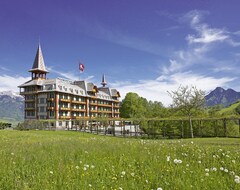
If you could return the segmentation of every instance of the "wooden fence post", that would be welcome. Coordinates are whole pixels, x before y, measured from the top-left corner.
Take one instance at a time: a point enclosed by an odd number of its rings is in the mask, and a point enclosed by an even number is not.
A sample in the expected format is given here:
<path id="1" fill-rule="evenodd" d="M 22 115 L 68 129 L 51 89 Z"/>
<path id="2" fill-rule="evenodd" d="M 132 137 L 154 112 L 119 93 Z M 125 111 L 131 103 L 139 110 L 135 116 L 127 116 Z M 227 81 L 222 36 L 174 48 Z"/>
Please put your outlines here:
<path id="1" fill-rule="evenodd" d="M 238 120 L 239 122 L 239 136 L 240 134 L 240 119 Z"/>
<path id="2" fill-rule="evenodd" d="M 227 137 L 227 129 L 226 118 L 223 119 L 224 131 L 224 136 Z"/>
<path id="3" fill-rule="evenodd" d="M 183 123 L 183 119 L 181 122 L 181 138 L 184 138 L 184 132 Z"/>
<path id="4" fill-rule="evenodd" d="M 113 122 L 113 136 L 115 136 L 115 122 Z"/>

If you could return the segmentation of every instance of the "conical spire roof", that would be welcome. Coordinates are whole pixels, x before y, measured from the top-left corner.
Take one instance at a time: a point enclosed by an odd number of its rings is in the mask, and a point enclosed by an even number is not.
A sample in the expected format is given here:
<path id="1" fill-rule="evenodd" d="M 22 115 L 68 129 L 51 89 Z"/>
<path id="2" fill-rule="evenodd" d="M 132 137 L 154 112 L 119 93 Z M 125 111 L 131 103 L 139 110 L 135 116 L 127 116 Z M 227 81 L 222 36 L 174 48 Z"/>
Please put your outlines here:
<path id="1" fill-rule="evenodd" d="M 33 72 L 35 71 L 47 73 L 48 72 L 45 67 L 44 61 L 41 48 L 40 43 L 39 43 L 37 52 L 35 58 L 32 68 L 32 69 L 29 70 L 29 72 Z"/>

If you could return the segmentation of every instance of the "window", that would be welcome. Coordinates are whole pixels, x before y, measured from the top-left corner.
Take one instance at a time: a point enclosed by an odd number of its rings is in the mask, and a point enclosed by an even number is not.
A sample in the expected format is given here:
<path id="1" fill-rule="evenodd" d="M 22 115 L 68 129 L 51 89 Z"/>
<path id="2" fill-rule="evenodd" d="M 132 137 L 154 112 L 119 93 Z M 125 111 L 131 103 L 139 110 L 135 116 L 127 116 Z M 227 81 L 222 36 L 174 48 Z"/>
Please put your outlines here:
<path id="1" fill-rule="evenodd" d="M 54 117 L 55 114 L 54 111 L 50 111 L 49 114 L 50 117 Z"/>
<path id="2" fill-rule="evenodd" d="M 45 112 L 46 111 L 46 107 L 42 106 L 39 107 L 39 112 Z"/>
<path id="3" fill-rule="evenodd" d="M 33 111 L 29 111 L 25 114 L 28 116 L 35 116 L 35 112 Z"/>
<path id="4" fill-rule="evenodd" d="M 39 119 L 46 119 L 46 116 L 39 116 Z"/>
<path id="5" fill-rule="evenodd" d="M 54 93 L 49 93 L 48 96 L 48 98 L 54 98 Z"/>
<path id="6" fill-rule="evenodd" d="M 46 102 L 45 98 L 39 98 L 39 104 L 44 104 Z"/>

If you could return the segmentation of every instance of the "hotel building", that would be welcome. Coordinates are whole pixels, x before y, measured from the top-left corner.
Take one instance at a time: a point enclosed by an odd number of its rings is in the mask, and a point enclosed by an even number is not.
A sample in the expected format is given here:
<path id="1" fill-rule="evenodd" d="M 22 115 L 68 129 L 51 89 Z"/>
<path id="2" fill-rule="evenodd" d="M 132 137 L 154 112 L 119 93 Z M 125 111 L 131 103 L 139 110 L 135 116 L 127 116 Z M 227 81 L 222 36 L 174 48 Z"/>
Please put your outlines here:
<path id="1" fill-rule="evenodd" d="M 75 121 L 83 119 L 88 120 L 101 117 L 112 118 L 119 118 L 120 94 L 116 89 L 112 89 L 108 87 L 104 74 L 102 78 L 101 88 L 92 83 L 84 81 L 71 81 L 59 78 L 51 79 L 47 79 L 46 76 L 48 72 L 45 67 L 44 61 L 40 45 L 39 44 L 33 65 L 29 72 L 31 72 L 31 80 L 30 80 L 19 86 L 21 95 L 25 96 L 25 108 L 24 113 L 25 120 L 51 120 L 52 125 L 58 129 L 67 127 L 70 128 L 75 124 Z"/>

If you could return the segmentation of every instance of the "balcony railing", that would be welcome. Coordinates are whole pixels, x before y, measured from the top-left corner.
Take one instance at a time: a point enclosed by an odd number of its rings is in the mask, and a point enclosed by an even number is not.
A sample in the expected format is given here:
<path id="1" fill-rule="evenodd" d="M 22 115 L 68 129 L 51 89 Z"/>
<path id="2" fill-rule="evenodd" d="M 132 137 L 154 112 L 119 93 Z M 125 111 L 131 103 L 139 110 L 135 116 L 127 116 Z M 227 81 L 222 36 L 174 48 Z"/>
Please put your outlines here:
<path id="1" fill-rule="evenodd" d="M 59 116 L 59 119 L 70 119 L 72 117 L 68 116 Z"/>
<path id="2" fill-rule="evenodd" d="M 112 113 L 112 111 L 108 110 L 98 110 L 98 113 Z"/>
<path id="3" fill-rule="evenodd" d="M 112 105 L 108 104 L 98 104 L 98 106 L 105 107 L 112 107 Z"/>
<path id="4" fill-rule="evenodd" d="M 59 107 L 60 110 L 71 110 L 71 108 L 67 107 Z"/>
<path id="5" fill-rule="evenodd" d="M 86 104 L 86 102 L 79 101 L 75 100 L 72 100 L 72 103 L 77 104 Z"/>
<path id="6" fill-rule="evenodd" d="M 51 106 L 47 107 L 47 110 L 54 110 L 55 107 Z"/>
<path id="7" fill-rule="evenodd" d="M 34 99 L 26 99 L 25 102 L 34 102 L 36 100 Z"/>
<path id="8" fill-rule="evenodd" d="M 35 110 L 35 107 L 26 107 L 25 110 Z"/>
<path id="9" fill-rule="evenodd" d="M 37 90 L 33 91 L 26 91 L 20 92 L 20 95 L 23 95 L 34 94 L 38 92 Z"/>
<path id="10" fill-rule="evenodd" d="M 77 112 L 85 112 L 87 110 L 83 109 L 73 108 L 70 110 Z"/>
<path id="11" fill-rule="evenodd" d="M 71 102 L 71 100 L 70 99 L 66 99 L 60 98 L 59 101 L 66 102 Z"/>

